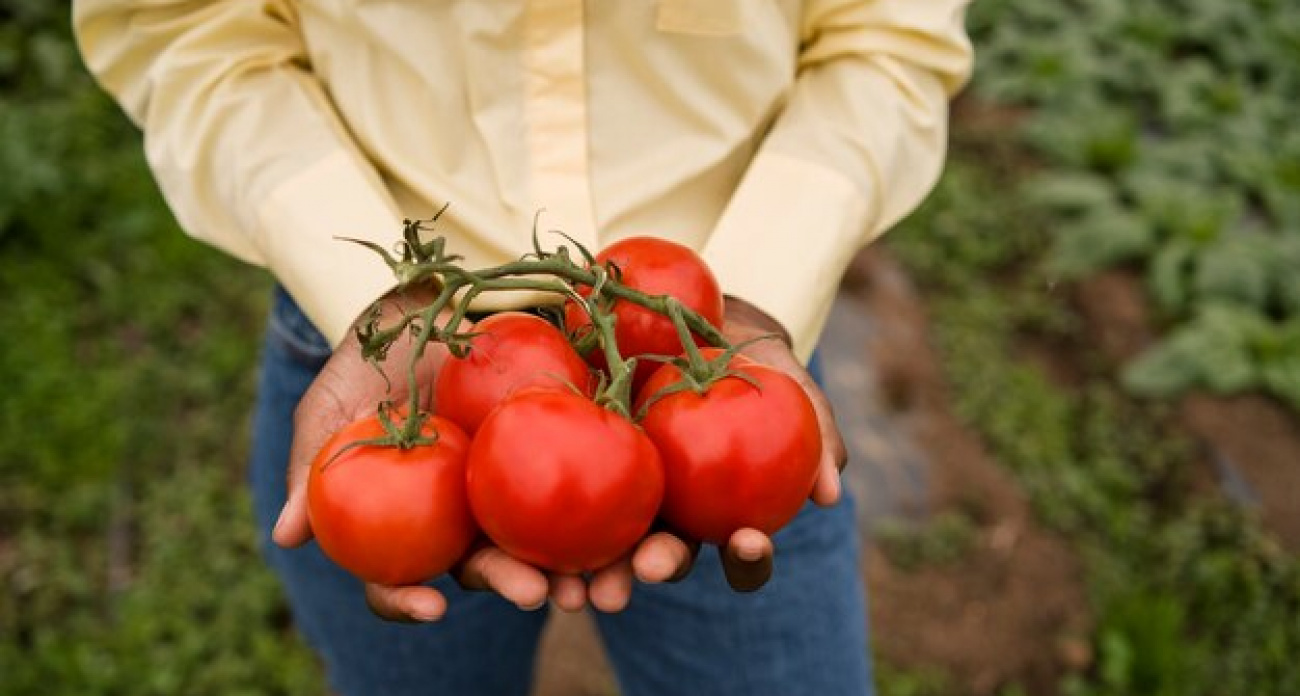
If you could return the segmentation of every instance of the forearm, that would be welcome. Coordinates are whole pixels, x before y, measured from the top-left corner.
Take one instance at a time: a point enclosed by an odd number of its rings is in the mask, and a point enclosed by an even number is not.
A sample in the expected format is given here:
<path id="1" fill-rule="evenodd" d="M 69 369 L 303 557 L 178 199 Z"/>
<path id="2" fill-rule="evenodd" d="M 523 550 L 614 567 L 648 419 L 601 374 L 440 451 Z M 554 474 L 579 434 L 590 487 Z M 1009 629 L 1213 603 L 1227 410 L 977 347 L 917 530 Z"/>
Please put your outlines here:
<path id="1" fill-rule="evenodd" d="M 786 327 L 799 357 L 808 359 L 842 275 L 857 251 L 915 207 L 933 185 L 941 170 L 946 150 L 948 98 L 964 81 L 971 67 L 970 47 L 960 24 L 965 0 L 879 0 L 871 3 L 828 1 L 812 4 L 799 74 L 787 105 L 762 144 L 702 252 L 727 292 L 746 299 Z"/>

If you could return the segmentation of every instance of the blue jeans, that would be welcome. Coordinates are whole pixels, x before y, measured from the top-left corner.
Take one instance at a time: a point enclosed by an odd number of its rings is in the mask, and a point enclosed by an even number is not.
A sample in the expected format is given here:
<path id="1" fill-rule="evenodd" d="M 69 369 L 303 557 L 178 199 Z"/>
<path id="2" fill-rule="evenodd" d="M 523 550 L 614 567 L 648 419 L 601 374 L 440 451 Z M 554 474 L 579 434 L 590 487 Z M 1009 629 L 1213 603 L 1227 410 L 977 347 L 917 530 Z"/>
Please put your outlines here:
<path id="1" fill-rule="evenodd" d="M 619 614 L 596 614 L 596 622 L 625 696 L 806 694 L 857 696 L 871 693 L 865 607 L 859 567 L 859 546 L 851 500 L 826 510 L 807 505 L 795 521 L 775 536 L 777 551 L 775 576 L 760 592 L 736 594 L 726 585 L 716 549 L 706 547 L 689 577 L 676 585 L 636 585 L 629 607 Z M 331 687 L 345 696 L 428 694 L 455 696 L 527 694 L 546 610 L 525 612 L 489 592 L 465 592 L 445 577 L 433 582 L 448 598 L 449 609 L 443 621 L 425 625 L 390 624 L 373 616 L 365 605 L 361 583 L 328 561 L 314 543 L 295 550 L 278 549 L 268 538 L 286 494 L 285 478 L 294 408 L 329 355 L 329 346 L 287 295 L 277 289 L 266 339 L 254 427 L 250 478 L 264 553 L 284 584 L 297 625 L 325 662 Z"/>

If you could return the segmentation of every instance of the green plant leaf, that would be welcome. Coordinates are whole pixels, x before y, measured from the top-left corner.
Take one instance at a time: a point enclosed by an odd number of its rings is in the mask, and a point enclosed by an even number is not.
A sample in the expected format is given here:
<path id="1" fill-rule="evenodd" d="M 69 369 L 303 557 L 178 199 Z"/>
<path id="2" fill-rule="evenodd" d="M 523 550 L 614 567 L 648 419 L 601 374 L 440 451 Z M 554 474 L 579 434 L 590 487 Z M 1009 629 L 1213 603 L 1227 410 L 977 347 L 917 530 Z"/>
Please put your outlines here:
<path id="1" fill-rule="evenodd" d="M 1146 255 L 1155 246 L 1156 238 L 1154 230 L 1139 217 L 1115 206 L 1092 210 L 1080 219 L 1061 223 L 1054 234 L 1055 241 L 1050 262 L 1052 269 L 1065 277 L 1079 277 L 1091 272 Z"/>

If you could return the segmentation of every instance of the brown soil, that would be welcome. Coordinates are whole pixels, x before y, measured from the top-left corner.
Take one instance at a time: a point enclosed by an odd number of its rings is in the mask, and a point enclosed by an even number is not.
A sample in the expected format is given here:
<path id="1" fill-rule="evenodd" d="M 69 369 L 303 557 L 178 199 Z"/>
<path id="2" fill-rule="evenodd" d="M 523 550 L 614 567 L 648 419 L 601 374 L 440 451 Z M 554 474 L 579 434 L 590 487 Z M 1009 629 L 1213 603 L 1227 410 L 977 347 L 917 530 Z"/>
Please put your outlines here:
<path id="1" fill-rule="evenodd" d="M 1117 364 L 1135 356 L 1154 341 L 1151 316 L 1139 279 L 1125 271 L 1108 271 L 1093 276 L 1079 283 L 1075 293 L 1075 303 L 1088 326 L 1087 333 L 1101 353 Z"/>
<path id="2" fill-rule="evenodd" d="M 1181 407 L 1182 421 L 1190 432 L 1206 443 L 1212 457 L 1241 474 L 1254 495 L 1248 502 L 1258 507 L 1265 528 L 1293 553 L 1300 553 L 1300 424 L 1295 415 L 1275 402 L 1261 396 L 1213 397 L 1202 395 L 1191 395 L 1183 400 Z"/>
<path id="3" fill-rule="evenodd" d="M 878 650 L 893 664 L 905 667 L 943 667 L 953 678 L 960 694 L 993 694 L 1007 684 L 1018 683 L 1031 694 L 1052 694 L 1063 673 L 1087 668 L 1091 661 L 1088 639 L 1090 624 L 1080 563 L 1064 541 L 1036 524 L 1023 492 L 989 454 L 977 436 L 956 420 L 948 407 L 947 389 L 928 338 L 925 310 L 902 270 L 883 252 L 874 248 L 857 259 L 848 285 L 868 303 L 879 330 L 869 351 L 887 401 L 898 409 L 895 420 L 925 452 L 931 464 L 931 511 L 971 511 L 979 527 L 974 548 L 955 564 L 905 572 L 877 550 L 870 552 L 867 570 L 874 638 Z"/>
<path id="4" fill-rule="evenodd" d="M 1294 412 L 1266 397 L 1255 395 L 1220 397 L 1204 394 L 1193 394 L 1181 399 L 1177 426 L 1204 446 L 1207 456 L 1206 476 L 1240 476 L 1246 486 L 1223 486 L 1237 499 L 1258 509 L 1265 528 L 1293 553 L 1300 553 L 1300 457 L 1300 421 Z M 1129 272 L 1115 271 L 1099 275 L 1080 284 L 1075 301 L 1088 324 L 1088 335 L 1097 337 L 1104 354 L 1117 364 L 1136 355 L 1153 341 L 1152 324 L 1141 280 Z"/>

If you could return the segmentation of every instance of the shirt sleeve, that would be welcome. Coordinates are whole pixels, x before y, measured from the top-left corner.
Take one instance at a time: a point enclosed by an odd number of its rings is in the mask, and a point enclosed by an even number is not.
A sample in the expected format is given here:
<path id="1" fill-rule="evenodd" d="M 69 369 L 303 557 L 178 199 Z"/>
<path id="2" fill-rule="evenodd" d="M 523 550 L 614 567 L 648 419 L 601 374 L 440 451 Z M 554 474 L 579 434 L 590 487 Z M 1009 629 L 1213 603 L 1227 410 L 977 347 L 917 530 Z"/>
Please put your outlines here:
<path id="1" fill-rule="evenodd" d="M 972 50 L 964 29 L 965 0 L 824 0 L 811 3 L 805 14 L 797 77 L 788 102 L 766 137 L 702 251 L 727 293 L 751 302 L 783 324 L 793 337 L 796 354 L 805 360 L 811 354 L 844 271 L 857 251 L 913 209 L 932 188 L 942 168 L 946 148 L 948 99 L 964 85 L 972 68 Z"/>
<path id="2" fill-rule="evenodd" d="M 73 7 L 76 38 L 89 69 L 144 132 L 146 156 L 167 202 L 185 231 L 248 262 L 268 267 L 334 346 L 342 340 L 353 321 L 368 304 L 394 284 L 389 268 L 372 252 L 334 238 L 342 235 L 387 244 L 401 232 L 401 217 L 379 176 L 347 133 L 322 86 L 310 70 L 293 8 L 286 2 L 239 0 L 201 1 L 167 0 L 77 0 Z"/>

